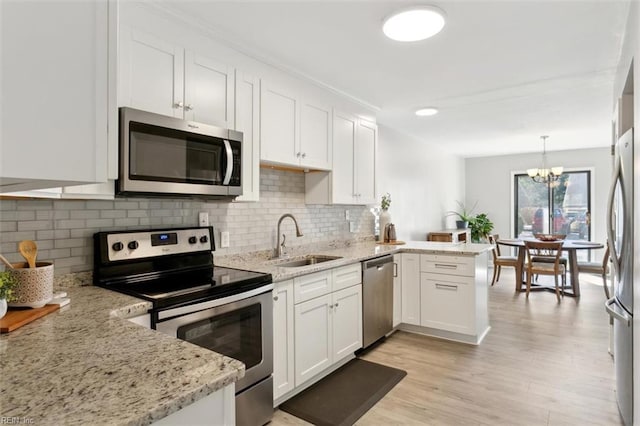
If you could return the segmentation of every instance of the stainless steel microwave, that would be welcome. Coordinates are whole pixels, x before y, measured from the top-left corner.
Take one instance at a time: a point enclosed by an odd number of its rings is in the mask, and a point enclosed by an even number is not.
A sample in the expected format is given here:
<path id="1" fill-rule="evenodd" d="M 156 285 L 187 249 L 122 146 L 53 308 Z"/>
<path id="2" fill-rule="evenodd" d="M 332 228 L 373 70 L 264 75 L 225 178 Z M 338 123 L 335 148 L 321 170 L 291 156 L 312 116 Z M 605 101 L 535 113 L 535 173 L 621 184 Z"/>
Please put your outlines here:
<path id="1" fill-rule="evenodd" d="M 119 175 L 116 187 L 119 195 L 128 195 L 203 198 L 215 198 L 234 197 L 242 195 L 241 179 L 242 133 L 235 131 L 138 110 L 133 108 L 121 107 L 119 113 L 120 134 L 119 141 Z"/>

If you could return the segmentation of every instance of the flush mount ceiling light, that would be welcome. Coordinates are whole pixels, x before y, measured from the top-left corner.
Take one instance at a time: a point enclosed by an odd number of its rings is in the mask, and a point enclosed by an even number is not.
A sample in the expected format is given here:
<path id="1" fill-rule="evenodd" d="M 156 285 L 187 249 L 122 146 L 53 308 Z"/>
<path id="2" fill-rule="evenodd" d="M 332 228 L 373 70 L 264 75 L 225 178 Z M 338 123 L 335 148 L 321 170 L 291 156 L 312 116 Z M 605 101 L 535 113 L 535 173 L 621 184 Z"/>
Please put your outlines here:
<path id="1" fill-rule="evenodd" d="M 427 107 L 416 110 L 415 114 L 418 116 L 432 116 L 437 114 L 438 113 L 438 109 L 434 107 Z"/>
<path id="2" fill-rule="evenodd" d="M 445 24 L 444 12 L 436 7 L 430 6 L 417 6 L 409 9 L 402 10 L 386 18 L 383 23 L 383 31 L 386 36 L 396 41 L 409 42 L 423 40 L 433 36 L 441 31 Z"/>

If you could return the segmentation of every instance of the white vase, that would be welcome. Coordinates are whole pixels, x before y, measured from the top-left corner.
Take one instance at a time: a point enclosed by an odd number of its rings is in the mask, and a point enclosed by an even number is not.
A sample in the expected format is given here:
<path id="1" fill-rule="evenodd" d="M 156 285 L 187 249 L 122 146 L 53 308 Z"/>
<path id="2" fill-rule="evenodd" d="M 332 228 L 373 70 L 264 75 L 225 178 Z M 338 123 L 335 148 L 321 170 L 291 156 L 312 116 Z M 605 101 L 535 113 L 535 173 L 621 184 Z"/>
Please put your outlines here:
<path id="1" fill-rule="evenodd" d="M 384 241 L 384 232 L 387 224 L 391 223 L 391 218 L 390 213 L 386 210 L 382 210 L 380 214 L 379 221 L 379 230 L 380 234 L 379 237 L 379 241 Z"/>
<path id="2" fill-rule="evenodd" d="M 0 318 L 3 318 L 7 312 L 7 303 L 6 299 L 0 299 Z"/>

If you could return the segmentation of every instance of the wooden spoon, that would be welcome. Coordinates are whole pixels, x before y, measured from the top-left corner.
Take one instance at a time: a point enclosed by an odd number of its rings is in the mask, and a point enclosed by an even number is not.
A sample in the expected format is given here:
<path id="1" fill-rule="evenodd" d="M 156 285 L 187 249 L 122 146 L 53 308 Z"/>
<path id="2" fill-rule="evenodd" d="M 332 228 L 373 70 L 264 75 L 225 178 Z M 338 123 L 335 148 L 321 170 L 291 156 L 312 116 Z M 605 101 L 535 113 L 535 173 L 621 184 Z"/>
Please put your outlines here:
<path id="1" fill-rule="evenodd" d="M 28 263 L 30 268 L 36 268 L 37 247 L 36 242 L 29 240 L 24 240 L 19 243 L 18 248 L 22 256 L 26 259 Z"/>
<path id="2" fill-rule="evenodd" d="M 1 261 L 10 269 L 14 269 L 13 265 L 7 260 L 4 256 L 0 255 L 0 261 Z"/>

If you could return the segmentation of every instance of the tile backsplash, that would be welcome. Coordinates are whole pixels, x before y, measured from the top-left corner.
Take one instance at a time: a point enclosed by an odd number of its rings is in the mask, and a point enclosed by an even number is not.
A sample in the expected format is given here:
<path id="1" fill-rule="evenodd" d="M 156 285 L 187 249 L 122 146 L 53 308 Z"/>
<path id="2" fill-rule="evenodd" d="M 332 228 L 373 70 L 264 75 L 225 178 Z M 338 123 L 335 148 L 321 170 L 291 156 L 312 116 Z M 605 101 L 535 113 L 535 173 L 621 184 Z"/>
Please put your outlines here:
<path id="1" fill-rule="evenodd" d="M 17 242 L 28 239 L 36 241 L 38 245 L 38 260 L 54 261 L 56 275 L 91 270 L 93 262 L 93 234 L 99 231 L 186 226 L 198 226 L 198 212 L 207 212 L 216 237 L 216 254 L 221 255 L 267 250 L 276 247 L 276 224 L 282 214 L 291 213 L 296 217 L 304 236 L 296 239 L 293 222 L 289 219 L 282 221 L 281 232 L 286 234 L 287 246 L 292 247 L 314 243 L 365 238 L 373 235 L 374 219 L 367 206 L 350 206 L 306 205 L 304 199 L 305 185 L 303 173 L 261 169 L 260 202 L 208 202 L 195 200 L 131 198 L 119 198 L 113 201 L 95 200 L 0 200 L 0 252 L 12 262 L 23 261 L 17 250 Z M 220 248 L 220 231 L 228 231 L 230 235 L 230 247 Z M 349 210 L 356 232 L 349 232 L 349 223 L 345 218 L 345 210 Z"/>

